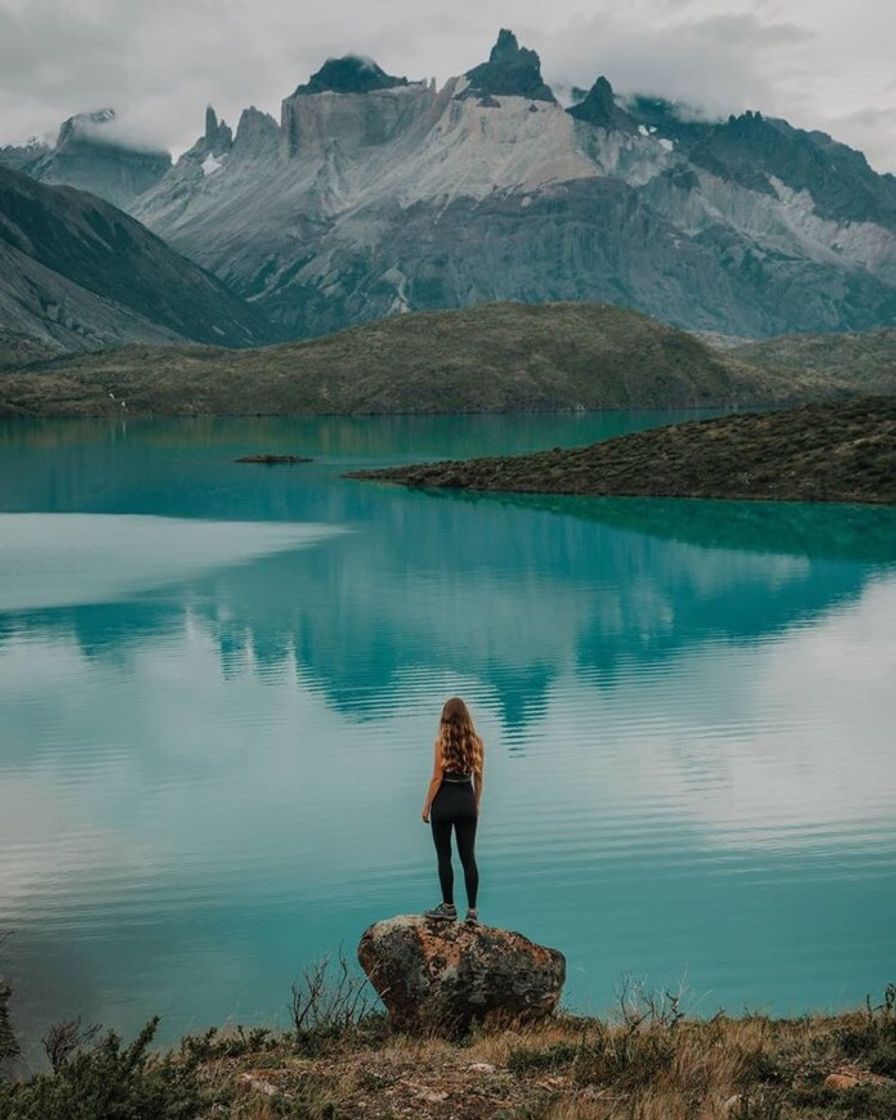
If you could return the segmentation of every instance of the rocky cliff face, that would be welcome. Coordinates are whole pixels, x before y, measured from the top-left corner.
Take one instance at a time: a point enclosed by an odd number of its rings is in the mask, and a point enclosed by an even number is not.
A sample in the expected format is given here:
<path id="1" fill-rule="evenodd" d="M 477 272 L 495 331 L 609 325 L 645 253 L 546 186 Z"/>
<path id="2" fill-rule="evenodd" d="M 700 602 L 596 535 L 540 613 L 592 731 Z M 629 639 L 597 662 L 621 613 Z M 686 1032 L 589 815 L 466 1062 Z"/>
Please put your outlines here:
<path id="1" fill-rule="evenodd" d="M 120 207 L 127 208 L 134 204 L 139 195 L 160 181 L 171 166 L 171 158 L 168 152 L 146 151 L 121 142 L 110 130 L 116 119 L 115 110 L 108 108 L 94 112 L 78 114 L 68 119 L 61 125 L 55 143 L 42 142 L 0 148 L 0 164 L 20 170 L 45 183 L 70 185 L 97 195 Z"/>
<path id="2" fill-rule="evenodd" d="M 282 103 L 280 122 L 252 108 L 244 112 L 234 137 L 222 137 L 216 117 L 198 143 L 131 207 L 140 220 L 257 304 L 287 337 L 311 336 L 401 310 L 460 307 L 486 300 L 597 299 L 632 306 L 680 326 L 751 336 L 806 330 L 864 329 L 896 322 L 896 178 L 875 173 L 860 154 L 828 138 L 752 112 L 720 122 L 697 121 L 667 102 L 639 97 L 623 105 L 604 77 L 570 110 L 563 110 L 542 80 L 539 57 L 503 30 L 487 61 L 444 85 L 393 77 L 367 59 L 332 59 Z"/>

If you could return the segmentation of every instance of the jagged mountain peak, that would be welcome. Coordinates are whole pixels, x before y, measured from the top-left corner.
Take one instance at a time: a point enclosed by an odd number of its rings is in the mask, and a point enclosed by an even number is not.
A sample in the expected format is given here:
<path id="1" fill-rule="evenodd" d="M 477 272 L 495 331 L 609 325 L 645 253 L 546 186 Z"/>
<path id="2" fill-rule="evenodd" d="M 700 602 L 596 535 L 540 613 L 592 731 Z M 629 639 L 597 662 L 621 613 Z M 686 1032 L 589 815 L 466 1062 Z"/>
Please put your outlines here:
<path id="1" fill-rule="evenodd" d="M 206 110 L 204 143 L 205 149 L 217 155 L 229 150 L 233 141 L 232 131 L 223 118 L 219 120 L 212 105 L 208 105 Z"/>
<path id="2" fill-rule="evenodd" d="M 516 37 L 512 31 L 502 28 L 490 52 L 489 60 L 471 69 L 464 75 L 469 84 L 460 96 L 480 96 L 486 99 L 498 96 L 521 96 L 536 100 L 555 102 L 554 93 L 542 79 L 539 55 L 534 50 L 520 46 Z"/>
<path id="3" fill-rule="evenodd" d="M 384 71 L 374 60 L 356 54 L 347 54 L 339 58 L 329 58 L 317 72 L 311 76 L 308 82 L 297 87 L 292 96 L 325 92 L 350 93 L 363 93 L 409 85 L 409 79 L 404 76 L 393 76 Z"/>
<path id="4" fill-rule="evenodd" d="M 637 128 L 637 122 L 623 109 L 618 106 L 612 86 L 606 76 L 599 76 L 583 99 L 566 111 L 575 119 L 582 120 L 600 127 L 633 133 Z"/>
<path id="5" fill-rule="evenodd" d="M 516 36 L 511 30 L 503 28 L 499 30 L 498 37 L 490 52 L 489 61 L 493 63 L 506 61 L 514 59 L 520 52 L 519 44 Z M 531 55 L 536 52 L 526 52 Z"/>

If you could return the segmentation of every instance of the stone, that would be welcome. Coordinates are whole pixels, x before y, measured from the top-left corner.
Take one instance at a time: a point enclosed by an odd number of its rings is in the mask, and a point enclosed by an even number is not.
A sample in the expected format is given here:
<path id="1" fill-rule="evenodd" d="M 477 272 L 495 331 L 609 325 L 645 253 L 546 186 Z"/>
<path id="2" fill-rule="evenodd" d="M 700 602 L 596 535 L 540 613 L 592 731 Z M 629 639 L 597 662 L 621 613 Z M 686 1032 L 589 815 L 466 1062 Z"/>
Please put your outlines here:
<path id="1" fill-rule="evenodd" d="M 823 1087 L 834 1090 L 848 1090 L 863 1085 L 872 1085 L 883 1086 L 896 1084 L 892 1078 L 877 1074 L 851 1066 L 846 1065 L 839 1067 L 825 1078 Z"/>
<path id="2" fill-rule="evenodd" d="M 246 455 L 233 460 L 237 463 L 263 464 L 267 465 L 307 463 L 313 461 L 310 457 L 288 454 L 271 454 L 262 453 Z"/>
<path id="3" fill-rule="evenodd" d="M 517 932 L 482 925 L 426 918 L 420 915 L 405 915 L 374 923 L 363 933 L 358 948 L 358 960 L 388 1010 L 391 1022 L 397 1029 L 412 1033 L 429 1033 L 456 1037 L 464 1035 L 473 1024 L 529 1024 L 549 1016 L 558 1006 L 566 970 L 565 958 L 558 950 L 541 946 Z"/>
<path id="4" fill-rule="evenodd" d="M 841 1073 L 832 1073 L 826 1077 L 823 1084 L 825 1088 L 841 1090 L 854 1088 L 860 1084 L 859 1078 L 851 1074 Z"/>
<path id="5" fill-rule="evenodd" d="M 264 1069 L 258 1070 L 254 1069 L 242 1072 L 236 1077 L 235 1088 L 239 1091 L 271 1097 L 284 1093 L 283 1087 L 290 1079 L 291 1071 L 287 1069 Z"/>

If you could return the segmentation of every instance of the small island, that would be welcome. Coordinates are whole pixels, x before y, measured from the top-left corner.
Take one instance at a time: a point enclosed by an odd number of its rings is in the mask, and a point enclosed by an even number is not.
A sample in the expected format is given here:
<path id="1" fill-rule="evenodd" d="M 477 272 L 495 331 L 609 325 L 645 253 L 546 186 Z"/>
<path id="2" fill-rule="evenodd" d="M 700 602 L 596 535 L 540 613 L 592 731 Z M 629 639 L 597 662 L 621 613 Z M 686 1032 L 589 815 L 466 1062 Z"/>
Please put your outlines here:
<path id="1" fill-rule="evenodd" d="M 436 462 L 353 472 L 346 477 L 401 483 L 412 487 L 602 496 L 619 495 L 896 504 L 896 397 L 872 396 L 765 412 L 752 412 L 658 427 L 585 446 L 519 455 Z"/>
<path id="2" fill-rule="evenodd" d="M 287 454 L 253 454 L 240 457 L 235 460 L 236 463 L 264 464 L 266 465 L 307 463 L 312 461 L 311 457 Z"/>

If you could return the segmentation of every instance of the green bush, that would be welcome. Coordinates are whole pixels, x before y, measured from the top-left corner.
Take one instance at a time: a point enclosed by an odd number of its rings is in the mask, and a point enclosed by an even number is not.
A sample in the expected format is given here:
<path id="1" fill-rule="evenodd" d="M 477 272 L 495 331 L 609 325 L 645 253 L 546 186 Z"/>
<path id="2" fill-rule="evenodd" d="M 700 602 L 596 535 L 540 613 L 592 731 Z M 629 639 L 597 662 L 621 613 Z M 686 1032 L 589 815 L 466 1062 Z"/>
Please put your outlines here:
<path id="1" fill-rule="evenodd" d="M 187 1035 L 182 1038 L 180 1044 L 180 1056 L 189 1063 L 197 1064 L 209 1060 L 221 1058 L 236 1058 L 274 1049 L 279 1043 L 270 1028 L 257 1027 L 247 1030 L 241 1025 L 237 1025 L 235 1033 L 222 1036 L 217 1027 L 210 1028 L 201 1035 Z"/>
<path id="2" fill-rule="evenodd" d="M 72 1055 L 54 1074 L 42 1074 L 19 1084 L 0 1084 L 0 1115 L 6 1120 L 195 1120 L 201 1109 L 200 1089 L 194 1061 L 149 1055 L 148 1048 L 157 1028 L 159 1018 L 153 1018 L 130 1045 L 123 1047 L 121 1038 L 111 1030 L 97 1045 Z"/>

